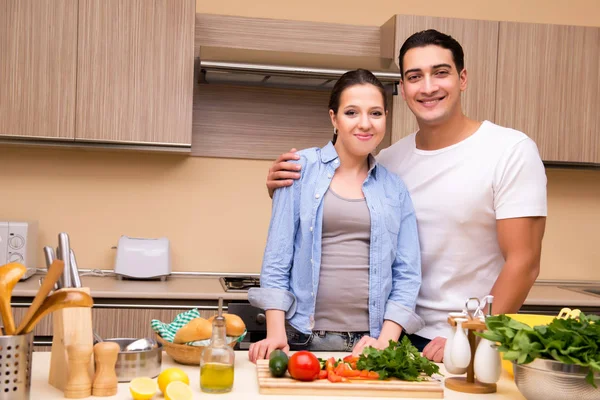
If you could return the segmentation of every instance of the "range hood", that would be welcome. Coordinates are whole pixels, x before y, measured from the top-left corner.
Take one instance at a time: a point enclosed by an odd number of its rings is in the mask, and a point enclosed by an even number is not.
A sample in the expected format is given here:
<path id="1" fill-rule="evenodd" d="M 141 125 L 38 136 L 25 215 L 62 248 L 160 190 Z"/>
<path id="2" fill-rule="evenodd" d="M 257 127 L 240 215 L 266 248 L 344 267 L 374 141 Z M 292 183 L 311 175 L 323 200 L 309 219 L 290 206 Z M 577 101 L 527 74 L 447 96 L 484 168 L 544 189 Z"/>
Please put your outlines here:
<path id="1" fill-rule="evenodd" d="M 207 84 L 232 84 L 315 90 L 331 90 L 339 77 L 348 70 L 338 69 L 327 69 L 290 66 L 224 62 L 199 60 L 200 76 L 200 83 Z M 371 71 L 379 79 L 389 92 L 396 95 L 400 77 L 399 73 L 376 71 Z"/>

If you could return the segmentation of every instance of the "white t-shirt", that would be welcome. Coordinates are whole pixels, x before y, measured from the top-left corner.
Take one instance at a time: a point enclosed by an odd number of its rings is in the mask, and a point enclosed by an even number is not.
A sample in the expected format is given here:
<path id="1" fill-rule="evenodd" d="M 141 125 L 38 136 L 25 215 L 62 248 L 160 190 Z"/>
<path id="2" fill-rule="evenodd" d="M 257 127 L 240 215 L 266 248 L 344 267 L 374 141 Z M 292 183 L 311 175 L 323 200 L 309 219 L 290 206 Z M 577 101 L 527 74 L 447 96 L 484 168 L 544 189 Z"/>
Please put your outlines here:
<path id="1" fill-rule="evenodd" d="M 476 132 L 461 142 L 439 150 L 427 151 L 416 149 L 414 133 L 380 152 L 377 160 L 404 180 L 413 201 L 417 219 L 422 258 L 422 285 L 417 301 L 416 312 L 426 321 L 426 327 L 416 334 L 429 339 L 448 334 L 447 312 L 463 310 L 466 299 L 473 297 L 481 298 L 489 293 L 503 266 L 504 260 L 497 240 L 496 219 L 547 215 L 546 186 L 546 174 L 535 143 L 521 132 L 484 121 Z"/>

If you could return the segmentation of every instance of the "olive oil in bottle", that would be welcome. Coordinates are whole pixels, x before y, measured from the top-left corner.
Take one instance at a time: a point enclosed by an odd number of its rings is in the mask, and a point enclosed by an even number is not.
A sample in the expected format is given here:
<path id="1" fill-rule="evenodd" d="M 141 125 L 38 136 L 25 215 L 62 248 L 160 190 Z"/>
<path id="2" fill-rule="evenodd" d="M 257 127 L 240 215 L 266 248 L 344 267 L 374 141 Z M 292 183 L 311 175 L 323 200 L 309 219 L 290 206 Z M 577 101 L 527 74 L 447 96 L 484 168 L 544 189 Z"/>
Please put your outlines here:
<path id="1" fill-rule="evenodd" d="M 218 316 L 213 320 L 211 341 L 209 346 L 202 351 L 200 362 L 200 387 L 203 392 L 214 393 L 222 393 L 231 391 L 234 380 L 234 365 L 235 355 L 233 350 L 226 342 L 226 329 L 225 320 L 222 314 L 222 298 L 219 298 L 219 307 Z"/>

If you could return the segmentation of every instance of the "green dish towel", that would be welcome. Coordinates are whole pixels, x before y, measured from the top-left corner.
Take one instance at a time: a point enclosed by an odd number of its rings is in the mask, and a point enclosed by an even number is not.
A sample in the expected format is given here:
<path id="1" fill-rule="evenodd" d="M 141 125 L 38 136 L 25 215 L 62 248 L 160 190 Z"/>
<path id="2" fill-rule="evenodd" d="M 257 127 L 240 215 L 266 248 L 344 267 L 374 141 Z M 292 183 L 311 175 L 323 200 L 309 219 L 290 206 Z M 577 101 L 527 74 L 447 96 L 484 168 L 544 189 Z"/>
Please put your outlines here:
<path id="1" fill-rule="evenodd" d="M 196 308 L 179 314 L 175 318 L 171 324 L 167 324 L 155 319 L 151 320 L 151 326 L 153 330 L 165 340 L 168 342 L 173 343 L 176 334 L 179 329 L 194 319 L 200 317 L 200 313 Z M 248 331 L 245 331 L 241 336 L 235 337 L 227 336 L 226 340 L 227 344 L 231 343 L 233 341 L 241 342 Z M 210 343 L 210 339 L 206 339 L 206 340 L 190 342 L 185 344 L 196 346 L 208 346 Z"/>
<path id="2" fill-rule="evenodd" d="M 201 316 L 197 309 L 193 309 L 188 311 L 178 314 L 175 318 L 171 324 L 167 324 L 155 319 L 151 320 L 151 326 L 154 331 L 158 334 L 165 340 L 171 343 L 173 343 L 175 335 L 180 328 L 184 326 L 192 320 Z"/>

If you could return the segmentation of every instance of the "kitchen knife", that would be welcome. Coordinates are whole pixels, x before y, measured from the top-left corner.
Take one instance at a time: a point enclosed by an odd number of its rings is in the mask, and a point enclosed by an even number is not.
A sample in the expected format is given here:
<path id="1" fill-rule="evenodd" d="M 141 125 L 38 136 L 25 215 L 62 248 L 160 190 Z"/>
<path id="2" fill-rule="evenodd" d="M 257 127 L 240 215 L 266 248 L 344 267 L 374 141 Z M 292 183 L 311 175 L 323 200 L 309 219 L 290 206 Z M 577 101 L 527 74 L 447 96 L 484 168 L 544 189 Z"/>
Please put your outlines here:
<path id="1" fill-rule="evenodd" d="M 56 258 L 55 255 L 53 248 L 49 246 L 45 246 L 43 249 L 47 270 L 48 271 L 50 267 Z M 62 288 L 62 286 L 61 277 L 54 286 L 54 290 L 58 290 L 58 289 Z"/>
<path id="2" fill-rule="evenodd" d="M 74 251 L 70 248 L 70 263 L 71 269 L 72 287 L 77 288 L 81 288 L 81 282 L 77 264 Z"/>
<path id="3" fill-rule="evenodd" d="M 61 232 L 58 236 L 59 248 L 58 246 L 57 255 L 58 259 L 62 260 L 64 264 L 64 269 L 63 273 L 62 282 L 63 288 L 68 288 L 72 287 L 72 282 L 71 275 L 72 277 L 70 258 L 70 243 L 69 238 L 67 233 Z"/>

